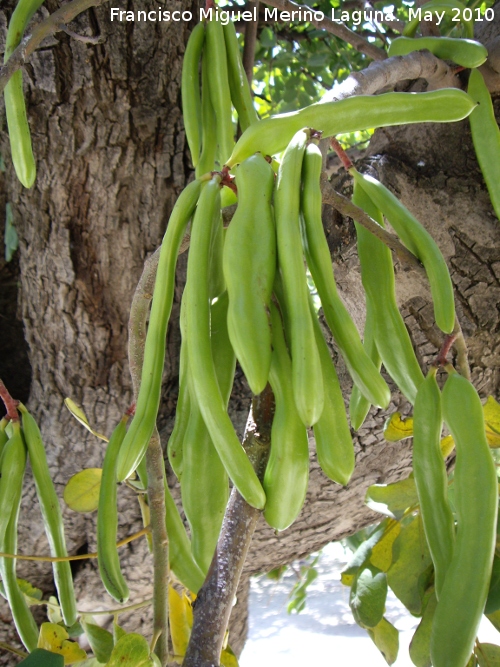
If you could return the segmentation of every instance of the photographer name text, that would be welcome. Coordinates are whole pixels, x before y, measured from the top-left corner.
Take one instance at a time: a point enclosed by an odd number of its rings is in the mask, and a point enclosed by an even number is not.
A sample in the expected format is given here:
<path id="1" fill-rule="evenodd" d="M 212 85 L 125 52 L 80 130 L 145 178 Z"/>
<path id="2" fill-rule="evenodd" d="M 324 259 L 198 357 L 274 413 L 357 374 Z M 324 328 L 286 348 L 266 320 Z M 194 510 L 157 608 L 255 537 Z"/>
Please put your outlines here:
<path id="1" fill-rule="evenodd" d="M 359 10 L 349 11 L 332 8 L 330 17 L 317 10 L 303 10 L 285 11 L 274 8 L 264 8 L 264 21 L 268 22 L 285 23 L 295 22 L 316 23 L 326 20 L 330 20 L 337 23 L 351 22 L 356 26 L 366 23 L 382 23 L 398 19 L 391 11 L 373 10 Z M 109 10 L 111 21 L 126 22 L 182 22 L 191 22 L 194 18 L 194 12 L 177 10 L 173 11 L 160 9 L 147 11 L 131 11 L 113 7 Z M 465 7 L 444 11 L 423 11 L 422 8 L 409 8 L 409 20 L 428 21 L 434 20 L 439 26 L 447 14 L 452 21 L 493 21 L 493 10 L 489 9 L 483 15 L 478 8 L 474 9 Z M 255 22 L 259 19 L 257 7 L 252 10 L 224 10 L 211 8 L 207 9 L 200 8 L 198 17 L 200 21 L 215 19 L 225 26 L 230 22 Z"/>

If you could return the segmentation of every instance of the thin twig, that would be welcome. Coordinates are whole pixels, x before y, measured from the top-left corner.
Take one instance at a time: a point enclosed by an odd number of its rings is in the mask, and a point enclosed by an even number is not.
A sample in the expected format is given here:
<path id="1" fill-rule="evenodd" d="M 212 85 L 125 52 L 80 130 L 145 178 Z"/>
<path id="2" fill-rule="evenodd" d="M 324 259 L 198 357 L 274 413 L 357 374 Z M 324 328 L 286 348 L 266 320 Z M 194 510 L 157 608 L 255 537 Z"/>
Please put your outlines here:
<path id="1" fill-rule="evenodd" d="M 310 23 L 319 29 L 327 31 L 351 45 L 358 51 L 375 60 L 382 60 L 387 58 L 386 52 L 377 47 L 366 40 L 358 34 L 351 30 L 341 23 L 333 21 L 325 17 L 323 20 L 314 19 L 314 14 Z M 307 10 L 313 11 L 310 7 L 304 4 L 298 4 L 290 0 L 266 0 L 266 4 L 287 12 L 298 11 L 303 12 Z"/>
<path id="2" fill-rule="evenodd" d="M 20 560 L 43 562 L 48 562 L 52 563 L 57 562 L 65 562 L 90 559 L 94 559 L 98 557 L 98 553 L 89 553 L 63 557 L 26 555 L 5 553 L 0 553 L 0 558 L 8 558 Z M 150 533 L 150 528 L 148 526 L 125 538 L 117 542 L 117 547 L 124 546 L 132 541 Z"/>
<path id="3" fill-rule="evenodd" d="M 61 31 L 77 16 L 91 7 L 96 7 L 106 3 L 110 0 L 73 0 L 59 9 L 37 25 L 36 25 L 31 34 L 26 36 L 21 42 L 18 47 L 14 50 L 6 64 L 0 68 L 0 93 L 2 92 L 13 73 L 22 67 L 37 48 L 39 48 L 44 39 Z"/>
<path id="4" fill-rule="evenodd" d="M 24 659 L 24 658 L 28 657 L 29 654 L 21 650 L 14 647 L 7 643 L 0 641 L 0 648 L 19 656 L 20 657 Z"/>
<path id="5" fill-rule="evenodd" d="M 113 616 L 136 610 L 151 605 L 153 602 L 153 598 L 149 598 L 144 601 L 116 609 L 105 610 L 83 611 L 78 611 L 78 615 L 89 615 L 93 616 L 106 615 L 111 615 Z"/>
<path id="6" fill-rule="evenodd" d="M 246 23 L 243 56 L 242 61 L 245 72 L 250 85 L 252 84 L 253 76 L 253 72 L 258 25 L 258 19 L 255 21 L 253 20 Z M 258 18 L 259 2 L 256 2 L 249 1 L 247 10 L 252 11 L 252 16 L 254 10 Z"/>
<path id="7" fill-rule="evenodd" d="M 323 202 L 329 204 L 345 216 L 350 217 L 369 231 L 392 250 L 400 262 L 406 267 L 416 270 L 423 275 L 425 275 L 425 270 L 417 258 L 398 240 L 396 236 L 387 231 L 361 209 L 355 205 L 347 198 L 335 191 L 335 190 L 324 174 L 322 185 Z"/>
<path id="8" fill-rule="evenodd" d="M 182 667 L 214 667 L 220 665 L 220 656 L 230 614 L 245 560 L 260 512 L 246 503 L 237 490 L 233 488 L 226 511 L 217 547 L 206 580 L 199 592 L 194 607 L 194 621 L 190 640 Z M 262 394 L 254 398 L 245 433 L 243 444 L 255 470 L 261 480 L 269 452 L 272 418 L 274 410 L 274 397 L 268 385 Z"/>
<path id="9" fill-rule="evenodd" d="M 66 33 L 70 37 L 76 41 L 86 44 L 97 45 L 105 42 L 103 35 L 93 36 L 87 36 L 76 33 L 68 28 L 65 24 L 60 24 L 60 30 Z"/>
<path id="10" fill-rule="evenodd" d="M 389 26 L 389 27 L 402 33 L 405 26 L 405 22 L 396 18 L 390 19 L 388 18 L 389 14 L 381 11 L 382 15 L 380 23 Z M 369 11 L 373 13 L 381 10 L 376 10 L 373 5 L 371 1 L 366 0 L 363 4 L 365 8 Z M 380 16 L 380 12 L 377 17 Z"/>

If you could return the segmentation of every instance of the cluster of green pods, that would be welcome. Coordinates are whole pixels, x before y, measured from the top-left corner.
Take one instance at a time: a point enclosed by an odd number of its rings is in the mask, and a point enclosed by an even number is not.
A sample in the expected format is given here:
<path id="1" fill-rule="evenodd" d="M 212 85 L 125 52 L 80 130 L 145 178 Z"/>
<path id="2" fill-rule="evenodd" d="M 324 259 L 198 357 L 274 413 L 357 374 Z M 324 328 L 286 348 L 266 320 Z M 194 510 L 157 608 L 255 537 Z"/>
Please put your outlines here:
<path id="1" fill-rule="evenodd" d="M 45 531 L 52 556 L 59 557 L 67 556 L 62 513 L 59 501 L 49 470 L 45 448 L 36 421 L 24 405 L 18 404 L 21 419 L 8 421 L 5 417 L 0 423 L 0 552 L 13 554 L 17 552 L 17 529 L 26 464 L 29 461 L 34 480 Z M 0 572 L 5 594 L 10 606 L 15 626 L 22 641 L 28 651 L 33 651 L 38 645 L 38 627 L 29 608 L 16 576 L 16 559 L 1 557 L 0 562 Z M 77 620 L 76 603 L 71 570 L 69 561 L 54 561 L 53 568 L 54 579 L 64 622 L 67 626 L 72 626 Z"/>

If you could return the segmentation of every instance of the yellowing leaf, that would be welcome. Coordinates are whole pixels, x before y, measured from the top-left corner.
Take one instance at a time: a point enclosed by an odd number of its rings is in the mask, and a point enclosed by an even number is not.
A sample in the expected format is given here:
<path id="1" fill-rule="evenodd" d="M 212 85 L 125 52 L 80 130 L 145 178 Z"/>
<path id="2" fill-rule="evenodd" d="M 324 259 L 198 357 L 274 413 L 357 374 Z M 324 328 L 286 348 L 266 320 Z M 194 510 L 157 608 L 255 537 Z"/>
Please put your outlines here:
<path id="1" fill-rule="evenodd" d="M 42 599 L 43 595 L 42 591 L 34 586 L 29 582 L 23 579 L 17 579 L 18 584 L 21 591 L 25 596 L 29 605 L 36 604 Z"/>
<path id="2" fill-rule="evenodd" d="M 406 418 L 402 418 L 401 413 L 396 412 L 385 422 L 383 435 L 385 439 L 390 442 L 396 442 L 407 438 L 413 436 L 413 418 L 410 417 Z"/>
<path id="3" fill-rule="evenodd" d="M 91 427 L 89 423 L 86 415 L 82 408 L 77 405 L 73 400 L 69 398 L 65 398 L 64 402 L 67 408 L 76 420 L 95 436 L 108 443 L 108 438 L 102 434 L 96 431 Z"/>
<path id="4" fill-rule="evenodd" d="M 182 597 L 171 585 L 169 588 L 169 618 L 171 637 L 175 656 L 184 656 L 189 642 L 193 620 L 191 604 L 188 597 L 184 595 Z"/>
<path id="5" fill-rule="evenodd" d="M 485 423 L 486 436 L 490 447 L 495 448 L 500 447 L 500 404 L 491 396 L 489 396 L 483 408 Z"/>
<path id="6" fill-rule="evenodd" d="M 355 576 L 355 574 L 351 573 L 341 573 L 341 582 L 344 586 L 348 586 L 348 587 L 352 586 Z"/>
<path id="7" fill-rule="evenodd" d="M 220 661 L 222 667 L 238 667 L 238 661 L 235 655 L 228 645 L 221 653 Z"/>
<path id="8" fill-rule="evenodd" d="M 65 629 L 59 625 L 51 623 L 42 623 L 38 641 L 38 648 L 40 648 L 62 655 L 64 659 L 64 664 L 68 665 L 87 658 L 85 651 L 75 642 L 68 640 L 69 635 Z"/>
<path id="9" fill-rule="evenodd" d="M 85 513 L 95 511 L 98 506 L 99 497 L 102 472 L 101 468 L 91 468 L 83 470 L 71 477 L 65 487 L 63 496 L 65 501 L 69 508 L 76 512 Z"/>
<path id="10" fill-rule="evenodd" d="M 392 552 L 393 544 L 401 530 L 401 524 L 395 520 L 390 520 L 384 535 L 380 541 L 374 546 L 370 557 L 370 561 L 372 564 L 383 572 L 387 572 L 392 563 Z"/>
<path id="11" fill-rule="evenodd" d="M 399 648 L 399 632 L 393 625 L 384 618 L 383 617 L 379 624 L 373 628 L 368 629 L 368 634 L 379 650 L 388 664 L 391 665 L 396 661 Z"/>
<path id="12" fill-rule="evenodd" d="M 453 450 L 455 445 L 452 435 L 449 435 L 441 439 L 440 444 L 441 451 L 443 458 L 447 458 Z"/>
<path id="13" fill-rule="evenodd" d="M 50 596 L 47 605 L 47 614 L 50 622 L 54 624 L 58 624 L 62 622 L 62 614 L 58 600 L 55 596 Z"/>

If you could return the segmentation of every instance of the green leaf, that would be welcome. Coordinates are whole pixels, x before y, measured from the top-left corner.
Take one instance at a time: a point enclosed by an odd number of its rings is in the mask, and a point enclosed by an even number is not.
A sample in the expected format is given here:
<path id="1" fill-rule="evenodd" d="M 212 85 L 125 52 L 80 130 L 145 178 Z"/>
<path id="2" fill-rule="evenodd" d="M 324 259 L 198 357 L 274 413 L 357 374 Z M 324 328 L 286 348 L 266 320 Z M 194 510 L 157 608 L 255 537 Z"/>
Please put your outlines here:
<path id="1" fill-rule="evenodd" d="M 301 569 L 302 578 L 293 588 L 290 594 L 290 600 L 287 606 L 287 610 L 290 615 L 294 611 L 299 614 L 306 606 L 307 590 L 308 586 L 317 578 L 318 573 L 314 566 L 318 559 L 319 556 L 315 558 L 312 564 L 302 568 Z"/>
<path id="2" fill-rule="evenodd" d="M 114 644 L 116 644 L 120 641 L 122 637 L 126 636 L 128 633 L 122 628 L 118 624 L 115 619 L 113 626 L 113 634 Z"/>
<path id="3" fill-rule="evenodd" d="M 425 537 L 420 514 L 403 527 L 400 534 L 393 544 L 393 563 L 387 574 L 388 578 L 388 584 L 395 594 L 413 615 L 419 616 L 422 612 L 422 605 L 425 591 L 428 587 L 433 571 L 432 562 Z"/>
<path id="4" fill-rule="evenodd" d="M 4 239 L 5 249 L 5 261 L 9 263 L 18 247 L 18 235 L 15 227 L 11 204 L 7 202 L 6 206 L 5 225 Z"/>
<path id="5" fill-rule="evenodd" d="M 318 53 L 311 56 L 307 61 L 308 66 L 312 68 L 317 67 L 322 67 L 326 65 L 330 56 L 326 53 Z"/>
<path id="6" fill-rule="evenodd" d="M 308 93 L 309 96 L 314 99 L 316 96 L 317 92 L 316 87 L 314 83 L 311 79 L 305 77 L 304 82 L 304 89 L 306 93 Z"/>
<path id="7" fill-rule="evenodd" d="M 152 667 L 162 667 L 162 665 L 158 656 L 154 653 L 150 653 L 150 659 L 149 666 Z"/>
<path id="8" fill-rule="evenodd" d="M 263 47 L 268 49 L 273 48 L 276 44 L 276 37 L 274 32 L 267 26 L 262 29 L 260 36 L 260 42 Z"/>
<path id="9" fill-rule="evenodd" d="M 368 507 L 373 510 L 398 520 L 401 519 L 405 512 L 408 508 L 418 504 L 418 497 L 415 482 L 413 476 L 396 483 L 384 485 L 373 485 L 368 488 L 365 501 Z"/>
<path id="10" fill-rule="evenodd" d="M 146 639 L 137 633 L 130 633 L 121 638 L 115 646 L 106 667 L 138 667 L 145 665 L 149 662 L 149 656 L 150 652 L 148 643 Z"/>
<path id="11" fill-rule="evenodd" d="M 67 631 L 70 638 L 75 638 L 81 636 L 84 632 L 82 626 L 79 621 L 76 621 L 73 625 L 67 628 Z"/>
<path id="12" fill-rule="evenodd" d="M 102 470 L 99 468 L 89 468 L 81 471 L 72 476 L 66 485 L 63 496 L 64 500 L 68 507 L 74 511 L 81 513 L 86 513 L 95 511 L 98 507 Z"/>
<path id="13" fill-rule="evenodd" d="M 368 537 L 358 548 L 349 562 L 341 573 L 341 583 L 347 586 L 351 586 L 354 581 L 354 578 L 359 569 L 367 563 L 371 556 L 373 547 L 380 541 L 383 536 L 389 520 L 384 520 L 376 529 L 373 534 Z"/>
<path id="14" fill-rule="evenodd" d="M 490 613 L 486 614 L 486 615 L 488 619 L 499 633 L 500 631 L 500 610 L 497 611 L 493 613 Z"/>
<path id="15" fill-rule="evenodd" d="M 493 561 L 492 571 L 487 600 L 484 613 L 487 614 L 491 614 L 500 609 L 500 559 L 496 554 Z"/>
<path id="16" fill-rule="evenodd" d="M 476 658 L 479 664 L 479 667 L 500 667 L 500 647 L 496 645 L 488 643 L 478 643 L 475 652 Z"/>
<path id="17" fill-rule="evenodd" d="M 81 623 L 91 648 L 97 660 L 101 663 L 107 663 L 112 653 L 114 643 L 112 634 L 108 631 L 95 623 L 87 622 L 83 617 Z"/>
<path id="18" fill-rule="evenodd" d="M 428 598 L 422 618 L 414 634 L 409 647 L 409 652 L 411 660 L 416 667 L 431 667 L 430 650 L 430 642 L 433 618 L 437 603 L 437 600 L 433 589 L 432 592 Z"/>
<path id="19" fill-rule="evenodd" d="M 399 648 L 399 632 L 393 625 L 384 618 L 383 617 L 379 624 L 373 628 L 368 629 L 368 634 L 379 650 L 388 664 L 391 665 L 396 661 Z"/>
<path id="20" fill-rule="evenodd" d="M 283 565 L 274 569 L 267 573 L 266 577 L 272 580 L 279 581 L 282 577 L 284 573 L 288 569 L 288 565 Z"/>
<path id="21" fill-rule="evenodd" d="M 85 660 L 79 661 L 73 665 L 75 666 L 73 667 L 103 667 L 102 663 L 101 663 L 94 657 L 90 657 Z"/>
<path id="22" fill-rule="evenodd" d="M 387 575 L 373 566 L 369 566 L 359 571 L 355 578 L 354 582 L 351 589 L 350 600 L 350 606 L 355 620 L 360 626 L 368 628 L 377 626 L 382 619 L 385 609 L 385 605 L 387 594 Z"/>
<path id="23" fill-rule="evenodd" d="M 30 653 L 28 657 L 19 662 L 18 665 L 24 667 L 64 667 L 64 660 L 63 656 L 41 648 L 36 648 Z"/>

